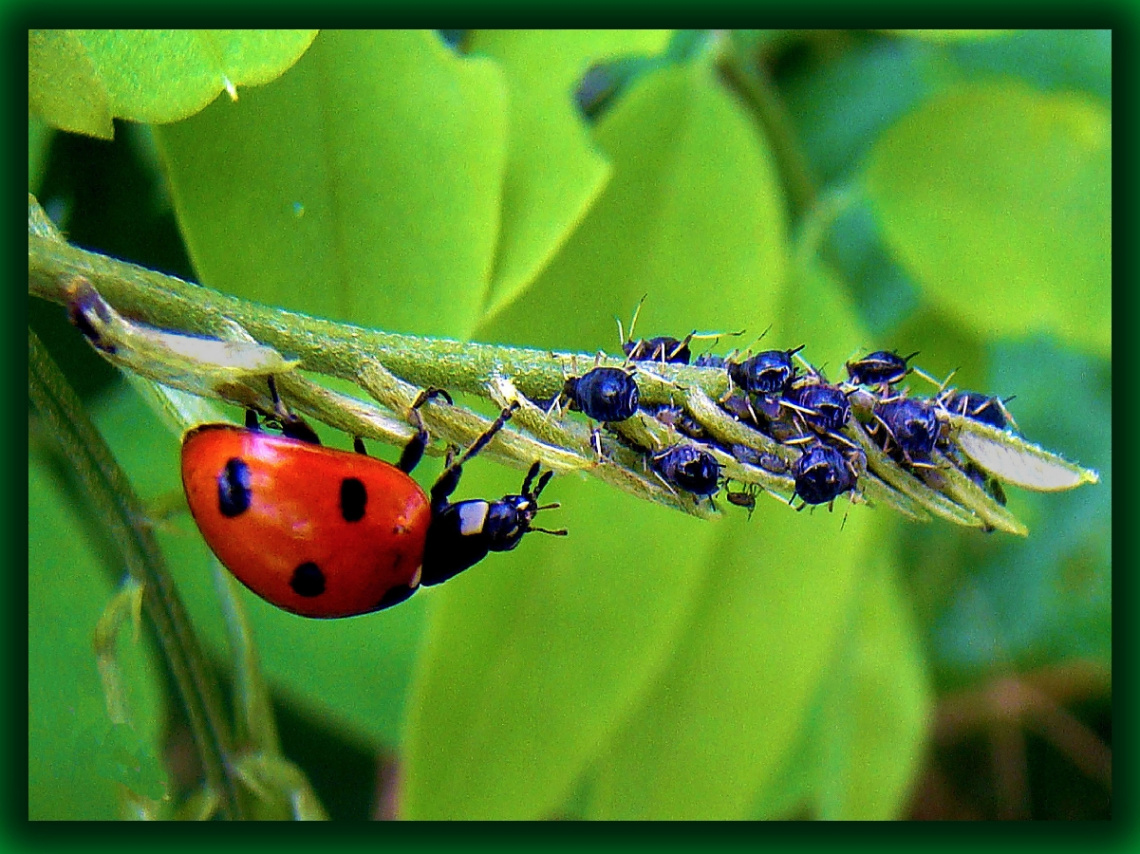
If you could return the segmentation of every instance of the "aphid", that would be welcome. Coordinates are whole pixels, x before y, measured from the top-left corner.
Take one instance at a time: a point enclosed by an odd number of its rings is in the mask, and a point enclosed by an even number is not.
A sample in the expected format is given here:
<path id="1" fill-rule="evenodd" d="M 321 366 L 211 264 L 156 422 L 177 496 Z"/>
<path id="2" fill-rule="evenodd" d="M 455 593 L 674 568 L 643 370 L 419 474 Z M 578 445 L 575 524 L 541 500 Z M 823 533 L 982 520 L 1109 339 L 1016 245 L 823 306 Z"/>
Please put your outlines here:
<path id="1" fill-rule="evenodd" d="M 640 393 L 631 372 L 621 368 L 607 367 L 596 367 L 579 377 L 570 377 L 565 382 L 562 395 L 568 401 L 570 408 L 580 411 L 593 420 L 604 423 L 623 421 L 633 416 L 638 408 Z"/>
<path id="2" fill-rule="evenodd" d="M 804 345 L 788 350 L 771 350 L 763 351 L 740 362 L 727 360 L 726 363 L 730 379 L 739 387 L 750 393 L 757 394 L 775 395 L 784 393 L 796 377 L 796 370 L 792 360 L 793 355 L 803 349 Z"/>
<path id="3" fill-rule="evenodd" d="M 707 435 L 705 428 L 694 418 L 681 407 L 667 404 L 662 404 L 655 406 L 644 407 L 660 422 L 691 438 L 698 439 L 704 439 Z"/>
<path id="4" fill-rule="evenodd" d="M 795 482 L 795 490 L 789 502 L 790 504 L 797 495 L 807 504 L 815 505 L 832 502 L 838 496 L 853 489 L 857 481 L 857 474 L 849 460 L 837 449 L 821 442 L 816 442 L 804 450 L 800 458 L 793 464 L 792 471 Z"/>
<path id="5" fill-rule="evenodd" d="M 901 452 L 905 462 L 916 464 L 928 464 L 940 433 L 940 426 L 934 406 L 925 401 L 911 398 L 897 398 L 877 403 L 874 409 L 875 418 L 885 430 L 897 449 Z"/>
<path id="6" fill-rule="evenodd" d="M 850 406 L 847 396 L 839 387 L 821 382 L 811 382 L 792 387 L 788 395 L 788 400 L 806 423 L 821 432 L 832 432 L 840 430 L 848 421 L 850 414 Z"/>
<path id="7" fill-rule="evenodd" d="M 648 339 L 633 340 L 633 335 L 638 316 L 647 295 L 640 300 L 633 316 L 627 339 L 620 320 L 617 318 L 619 337 L 623 351 L 629 361 L 653 361 L 689 365 L 691 357 L 690 342 L 699 339 L 719 339 L 720 333 L 697 334 L 696 329 L 681 340 L 666 336 L 660 336 Z M 735 336 L 743 333 L 728 333 Z"/>
<path id="8" fill-rule="evenodd" d="M 899 382 L 909 373 L 908 362 L 919 352 L 917 351 L 903 358 L 896 353 L 888 351 L 875 351 L 857 360 L 847 361 L 846 367 L 851 383 L 866 385 L 891 385 Z"/>
<path id="9" fill-rule="evenodd" d="M 1006 409 L 1004 404 L 1014 397 L 1007 397 L 1004 401 L 995 396 L 991 397 L 977 392 L 950 390 L 939 397 L 938 402 L 949 412 L 974 419 L 1003 430 L 1014 421 Z"/>
<path id="10" fill-rule="evenodd" d="M 730 504 L 745 508 L 747 511 L 749 521 L 756 507 L 756 499 L 760 489 L 758 485 L 753 483 L 745 483 L 743 490 L 738 491 L 730 490 L 726 491 L 726 497 Z"/>
<path id="11" fill-rule="evenodd" d="M 650 460 L 651 467 L 665 480 L 686 492 L 702 497 L 714 495 L 719 487 L 720 465 L 710 452 L 691 444 L 677 444 L 651 455 Z"/>

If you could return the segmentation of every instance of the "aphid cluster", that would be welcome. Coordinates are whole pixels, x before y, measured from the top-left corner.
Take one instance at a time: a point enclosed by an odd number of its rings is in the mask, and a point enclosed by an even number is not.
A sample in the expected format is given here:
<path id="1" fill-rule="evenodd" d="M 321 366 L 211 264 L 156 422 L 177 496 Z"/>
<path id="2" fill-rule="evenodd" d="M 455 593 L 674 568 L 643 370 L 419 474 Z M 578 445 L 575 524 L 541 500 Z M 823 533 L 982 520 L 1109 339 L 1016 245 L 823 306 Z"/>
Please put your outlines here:
<path id="1" fill-rule="evenodd" d="M 867 475 L 869 446 L 860 445 L 860 434 L 883 456 L 905 471 L 938 489 L 940 465 L 954 465 L 1001 505 L 1005 499 L 1000 484 L 962 456 L 949 440 L 949 414 L 954 414 L 1004 429 L 1011 421 L 1001 399 L 939 386 L 933 396 L 918 396 L 902 384 L 916 369 L 909 364 L 917 353 L 902 356 L 893 351 L 874 351 L 845 363 L 846 379 L 833 383 L 800 356 L 805 345 L 725 356 L 703 354 L 693 358 L 689 345 L 698 335 L 636 339 L 621 334 L 625 364 L 622 368 L 598 367 L 566 380 L 561 400 L 608 429 L 641 411 L 666 426 L 678 441 L 665 446 L 640 447 L 646 468 L 677 492 L 709 500 L 725 486 L 728 503 L 753 511 L 759 488 L 754 482 L 732 487 L 713 451 L 722 451 L 738 461 L 785 478 L 794 485 L 788 501 L 808 505 L 831 504 L 841 495 L 860 492 L 860 480 Z M 726 415 L 760 433 L 773 450 L 763 451 L 739 442 L 721 442 L 709 434 L 709 428 L 678 403 L 641 404 L 637 381 L 638 368 L 653 369 L 650 363 L 689 365 L 726 371 L 730 389 L 717 402 Z M 595 447 L 602 453 L 595 429 Z M 917 374 L 938 386 L 923 372 Z"/>

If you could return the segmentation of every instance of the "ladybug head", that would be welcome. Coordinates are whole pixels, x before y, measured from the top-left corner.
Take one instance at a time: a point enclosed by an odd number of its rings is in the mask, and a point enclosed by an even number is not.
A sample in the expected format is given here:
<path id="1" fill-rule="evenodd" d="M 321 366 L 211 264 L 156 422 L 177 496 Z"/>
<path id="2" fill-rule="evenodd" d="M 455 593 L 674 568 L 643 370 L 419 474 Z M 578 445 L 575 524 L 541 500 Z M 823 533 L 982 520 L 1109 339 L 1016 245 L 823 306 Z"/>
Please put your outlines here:
<path id="1" fill-rule="evenodd" d="M 515 548 L 526 532 L 535 531 L 560 536 L 566 536 L 567 530 L 549 530 L 533 527 L 531 523 L 539 510 L 556 509 L 559 504 L 539 505 L 538 498 L 553 475 L 552 471 L 545 472 L 531 489 L 541 464 L 537 461 L 529 469 L 522 485 L 520 494 L 507 495 L 497 501 L 491 502 L 482 529 L 482 534 L 490 551 L 506 551 Z"/>

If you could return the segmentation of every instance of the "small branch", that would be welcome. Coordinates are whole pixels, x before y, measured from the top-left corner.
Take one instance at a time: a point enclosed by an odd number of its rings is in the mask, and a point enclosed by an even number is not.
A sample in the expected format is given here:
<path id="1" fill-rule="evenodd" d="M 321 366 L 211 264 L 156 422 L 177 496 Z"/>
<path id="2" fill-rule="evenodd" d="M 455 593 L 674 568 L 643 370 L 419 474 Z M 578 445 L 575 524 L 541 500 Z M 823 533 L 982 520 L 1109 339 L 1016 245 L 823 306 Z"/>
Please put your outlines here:
<path id="1" fill-rule="evenodd" d="M 229 765 L 232 753 L 231 737 L 215 683 L 148 523 L 144 508 L 100 435 L 88 419 L 80 403 L 34 334 L 29 330 L 29 395 L 47 430 L 56 440 L 109 530 L 113 542 L 121 549 L 122 564 L 135 582 L 143 587 L 143 609 L 153 626 L 157 642 L 183 704 L 204 767 L 208 786 L 220 795 L 222 812 L 232 819 L 243 816 L 242 796 Z"/>

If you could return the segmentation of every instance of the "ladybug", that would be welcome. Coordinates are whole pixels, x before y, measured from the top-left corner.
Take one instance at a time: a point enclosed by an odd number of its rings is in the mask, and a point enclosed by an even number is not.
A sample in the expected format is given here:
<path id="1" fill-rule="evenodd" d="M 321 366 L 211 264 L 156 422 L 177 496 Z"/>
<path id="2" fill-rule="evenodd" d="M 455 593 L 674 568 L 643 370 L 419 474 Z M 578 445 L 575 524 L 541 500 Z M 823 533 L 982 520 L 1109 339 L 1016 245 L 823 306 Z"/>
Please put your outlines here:
<path id="1" fill-rule="evenodd" d="M 580 411 L 593 420 L 604 423 L 623 421 L 633 416 L 638 408 L 640 393 L 637 385 L 630 372 L 622 368 L 606 367 L 596 367 L 579 377 L 570 377 L 565 381 L 562 396 L 569 404 L 570 408 Z"/>
<path id="2" fill-rule="evenodd" d="M 429 437 L 416 410 L 431 397 L 448 395 L 438 390 L 426 390 L 417 399 L 410 412 L 417 431 L 395 466 L 366 454 L 359 438 L 354 452 L 322 447 L 314 432 L 295 415 L 278 419 L 283 436 L 263 431 L 254 412 L 248 411 L 245 428 L 230 424 L 204 424 L 187 431 L 182 444 L 182 479 L 189 507 L 202 535 L 219 560 L 250 590 L 281 609 L 310 618 L 340 618 L 375 612 L 406 600 L 419 586 L 439 584 L 483 559 L 489 552 L 513 550 L 528 531 L 541 507 L 537 502 L 553 472 L 538 477 L 538 461 L 529 469 L 519 493 L 496 500 L 448 501 L 458 484 L 464 463 L 485 446 L 510 418 L 513 409 L 506 409 L 457 461 L 450 460 L 428 495 L 409 475 L 422 456 Z M 561 536 L 566 531 L 544 531 Z"/>
<path id="3" fill-rule="evenodd" d="M 720 465 L 713 455 L 707 451 L 690 444 L 677 444 L 651 455 L 650 460 L 651 467 L 665 480 L 683 490 L 699 497 L 710 496 L 717 492 L 720 472 Z"/>
<path id="4" fill-rule="evenodd" d="M 885 429 L 907 463 L 927 465 L 941 431 L 934 406 L 925 401 L 909 398 L 897 398 L 877 403 L 874 409 L 875 418 Z"/>
<path id="5" fill-rule="evenodd" d="M 805 502 L 802 506 L 829 503 L 843 493 L 854 489 L 857 479 L 856 473 L 842 453 L 832 446 L 817 442 L 805 450 L 793 466 L 795 489 L 789 503 L 798 496 Z"/>
<path id="6" fill-rule="evenodd" d="M 803 349 L 805 344 L 790 350 L 773 350 L 763 351 L 741 362 L 726 361 L 729 377 L 735 384 L 749 393 L 771 395 L 783 393 L 796 377 L 796 370 L 791 357 Z"/>
<path id="7" fill-rule="evenodd" d="M 862 385 L 875 385 L 884 384 L 888 386 L 900 382 L 911 370 L 908 366 L 909 361 L 918 354 L 918 350 L 905 357 L 901 357 L 897 353 L 888 351 L 875 351 L 857 360 L 848 361 L 845 366 L 852 383 Z"/>

